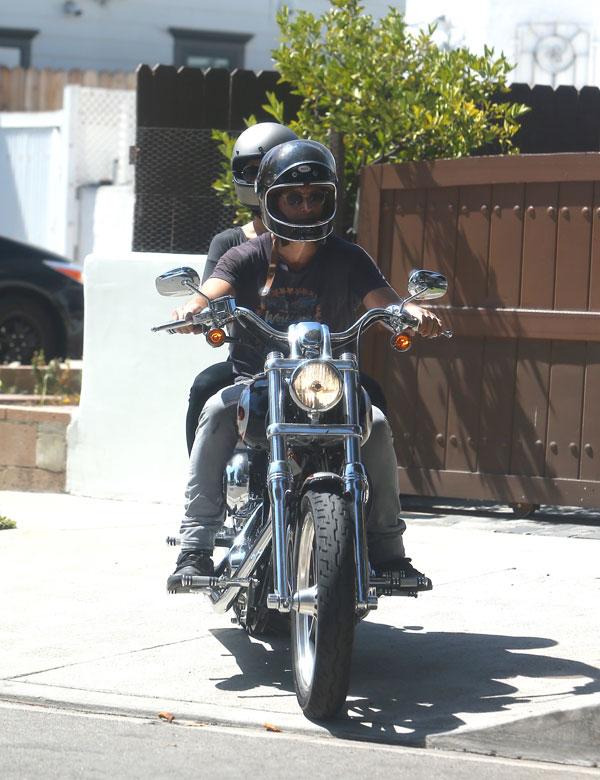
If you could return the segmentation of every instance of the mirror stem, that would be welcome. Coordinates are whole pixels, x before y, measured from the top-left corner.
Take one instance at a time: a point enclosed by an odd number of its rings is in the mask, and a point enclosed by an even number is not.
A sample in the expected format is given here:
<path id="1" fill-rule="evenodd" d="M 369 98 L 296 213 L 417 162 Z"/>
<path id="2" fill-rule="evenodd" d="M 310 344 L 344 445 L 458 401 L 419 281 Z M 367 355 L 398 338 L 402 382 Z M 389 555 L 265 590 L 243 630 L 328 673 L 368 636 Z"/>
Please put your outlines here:
<path id="1" fill-rule="evenodd" d="M 417 298 L 424 292 L 429 288 L 425 287 L 427 286 L 423 287 L 416 293 L 404 299 L 403 300 L 401 305 L 402 311 L 404 308 L 405 304 Z"/>
<path id="2" fill-rule="evenodd" d="M 184 280 L 182 284 L 204 298 L 207 302 L 209 307 L 211 306 L 211 300 L 203 293 L 201 291 L 198 287 L 188 280 Z"/>

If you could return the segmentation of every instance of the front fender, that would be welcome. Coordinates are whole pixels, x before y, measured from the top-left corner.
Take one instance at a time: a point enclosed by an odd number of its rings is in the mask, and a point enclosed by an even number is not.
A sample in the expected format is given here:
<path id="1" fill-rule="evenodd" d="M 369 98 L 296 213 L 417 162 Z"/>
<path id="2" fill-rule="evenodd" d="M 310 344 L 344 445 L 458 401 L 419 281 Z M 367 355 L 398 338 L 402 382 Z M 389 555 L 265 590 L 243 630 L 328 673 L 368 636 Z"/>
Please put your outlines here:
<path id="1" fill-rule="evenodd" d="M 300 491 L 300 497 L 304 496 L 305 493 L 316 485 L 320 487 L 327 485 L 331 491 L 341 496 L 344 496 L 344 483 L 342 477 L 333 472 L 316 472 L 305 479 Z"/>

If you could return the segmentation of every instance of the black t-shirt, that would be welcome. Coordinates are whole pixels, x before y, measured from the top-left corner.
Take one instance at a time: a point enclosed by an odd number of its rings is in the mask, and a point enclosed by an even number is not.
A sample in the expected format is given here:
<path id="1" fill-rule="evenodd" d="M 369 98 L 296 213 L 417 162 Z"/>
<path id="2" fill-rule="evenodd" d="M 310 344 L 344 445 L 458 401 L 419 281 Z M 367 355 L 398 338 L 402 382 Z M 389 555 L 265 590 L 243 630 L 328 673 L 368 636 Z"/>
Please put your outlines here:
<path id="1" fill-rule="evenodd" d="M 208 252 L 202 279 L 202 285 L 212 275 L 219 259 L 230 249 L 243 243 L 248 240 L 241 227 L 233 227 L 215 235 L 211 241 Z"/>
<path id="2" fill-rule="evenodd" d="M 234 286 L 237 304 L 254 311 L 275 329 L 285 332 L 290 324 L 301 321 L 325 322 L 334 331 L 344 330 L 355 320 L 358 307 L 365 295 L 375 289 L 389 285 L 368 254 L 361 247 L 332 235 L 320 246 L 308 265 L 300 271 L 294 272 L 283 263 L 279 263 L 268 295 L 261 297 L 259 293 L 265 282 L 270 261 L 272 248 L 272 236 L 268 232 L 228 250 L 219 260 L 212 275 Z M 263 369 L 265 349 L 261 354 L 243 344 L 232 344 L 231 354 L 237 373 L 254 374 Z M 234 336 L 241 336 L 240 329 L 236 329 Z"/>

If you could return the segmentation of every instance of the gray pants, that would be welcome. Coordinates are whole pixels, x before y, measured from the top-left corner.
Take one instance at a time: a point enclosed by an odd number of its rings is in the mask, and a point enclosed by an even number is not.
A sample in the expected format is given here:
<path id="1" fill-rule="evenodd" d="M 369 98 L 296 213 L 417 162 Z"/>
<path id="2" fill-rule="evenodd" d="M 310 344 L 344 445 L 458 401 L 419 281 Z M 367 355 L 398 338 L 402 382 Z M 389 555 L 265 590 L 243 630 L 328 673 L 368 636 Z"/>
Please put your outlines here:
<path id="1" fill-rule="evenodd" d="M 239 382 L 218 392 L 207 401 L 201 414 L 190 458 L 190 468 L 186 496 L 185 515 L 181 524 L 182 551 L 196 549 L 212 550 L 216 533 L 221 529 L 225 518 L 225 507 L 223 493 L 223 473 L 238 441 L 236 418 L 237 404 L 245 383 Z M 373 425 L 371 435 L 362 449 L 362 459 L 369 476 L 372 490 L 371 507 L 367 524 L 369 555 L 372 564 L 405 555 L 402 536 L 406 526 L 400 515 L 400 504 L 395 451 L 390 427 L 384 415 L 377 407 L 373 407 Z"/>

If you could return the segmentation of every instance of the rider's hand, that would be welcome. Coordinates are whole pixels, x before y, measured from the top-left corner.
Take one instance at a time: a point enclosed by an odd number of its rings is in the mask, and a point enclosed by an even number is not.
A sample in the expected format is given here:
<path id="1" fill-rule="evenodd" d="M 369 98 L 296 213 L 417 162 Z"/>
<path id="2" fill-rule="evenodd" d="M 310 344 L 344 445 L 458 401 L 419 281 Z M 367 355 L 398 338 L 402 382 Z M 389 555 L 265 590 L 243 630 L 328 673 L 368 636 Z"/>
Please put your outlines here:
<path id="1" fill-rule="evenodd" d="M 200 312 L 206 307 L 206 303 L 205 299 L 199 296 L 195 296 L 184 306 L 180 307 L 172 312 L 172 319 L 179 320 L 188 319 L 191 321 L 192 316 Z M 203 332 L 202 326 L 195 325 L 191 324 L 177 329 L 176 329 L 175 333 L 193 333 L 198 334 Z"/>
<path id="2" fill-rule="evenodd" d="M 417 328 L 417 333 L 421 336 L 427 338 L 434 338 L 440 335 L 442 330 L 442 323 L 438 316 L 432 311 L 413 303 L 406 303 L 405 310 L 419 320 L 419 324 Z"/>

